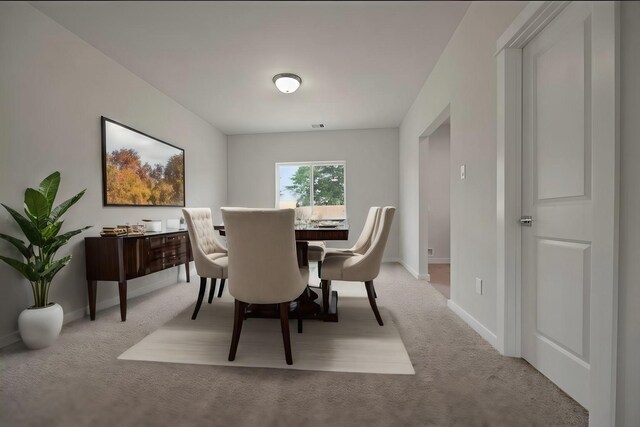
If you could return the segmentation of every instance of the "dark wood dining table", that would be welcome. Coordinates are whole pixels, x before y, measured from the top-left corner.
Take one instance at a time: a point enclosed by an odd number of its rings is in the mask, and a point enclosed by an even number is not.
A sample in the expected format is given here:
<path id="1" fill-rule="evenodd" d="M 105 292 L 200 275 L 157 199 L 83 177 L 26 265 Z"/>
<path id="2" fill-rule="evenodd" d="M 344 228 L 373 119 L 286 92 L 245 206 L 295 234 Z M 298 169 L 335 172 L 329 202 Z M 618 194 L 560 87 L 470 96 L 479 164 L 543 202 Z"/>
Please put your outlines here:
<path id="1" fill-rule="evenodd" d="M 347 221 L 345 219 L 340 225 L 332 226 L 321 226 L 313 223 L 295 226 L 295 236 L 297 241 L 311 241 L 348 240 L 349 232 L 349 226 Z M 225 230 L 224 225 L 214 225 L 214 230 L 218 231 L 222 237 L 225 235 Z"/>
<path id="2" fill-rule="evenodd" d="M 298 263 L 300 267 L 308 266 L 307 248 L 309 241 L 331 241 L 348 240 L 349 234 L 349 223 L 345 220 L 336 225 L 324 226 L 319 223 L 304 224 L 295 226 L 295 236 L 297 244 Z M 336 290 L 329 292 L 329 309 L 327 313 L 323 313 L 322 307 L 316 301 L 319 295 L 308 286 L 306 292 L 291 304 L 291 317 L 298 316 L 298 311 L 304 319 L 321 320 L 327 322 L 338 322 L 338 295 Z M 250 305 L 245 317 L 279 318 L 279 313 L 276 306 L 266 305 Z M 218 231 L 222 237 L 226 235 L 224 225 L 214 225 L 214 229 Z"/>

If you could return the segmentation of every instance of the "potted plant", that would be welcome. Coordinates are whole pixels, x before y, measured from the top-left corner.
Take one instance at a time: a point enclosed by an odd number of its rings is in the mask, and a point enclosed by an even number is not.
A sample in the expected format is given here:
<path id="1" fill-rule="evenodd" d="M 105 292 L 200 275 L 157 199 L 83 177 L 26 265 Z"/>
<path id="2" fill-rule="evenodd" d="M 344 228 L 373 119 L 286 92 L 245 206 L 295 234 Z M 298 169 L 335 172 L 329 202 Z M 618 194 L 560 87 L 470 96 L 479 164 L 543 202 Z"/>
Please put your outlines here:
<path id="1" fill-rule="evenodd" d="M 17 223 L 28 243 L 18 238 L 0 233 L 0 237 L 13 245 L 22 255 L 21 260 L 0 255 L 0 259 L 22 274 L 31 284 L 34 300 L 34 305 L 22 311 L 18 320 L 19 331 L 24 342 L 31 349 L 45 348 L 55 342 L 61 330 L 63 319 L 63 310 L 59 304 L 49 302 L 49 291 L 52 280 L 59 271 L 71 261 L 71 254 L 56 260 L 56 252 L 74 236 L 91 226 L 59 234 L 63 224 L 62 215 L 84 195 L 86 189 L 53 208 L 60 181 L 60 172 L 54 172 L 43 180 L 37 189 L 26 188 L 24 200 L 24 215 L 3 204 L 2 205 L 10 214 Z"/>

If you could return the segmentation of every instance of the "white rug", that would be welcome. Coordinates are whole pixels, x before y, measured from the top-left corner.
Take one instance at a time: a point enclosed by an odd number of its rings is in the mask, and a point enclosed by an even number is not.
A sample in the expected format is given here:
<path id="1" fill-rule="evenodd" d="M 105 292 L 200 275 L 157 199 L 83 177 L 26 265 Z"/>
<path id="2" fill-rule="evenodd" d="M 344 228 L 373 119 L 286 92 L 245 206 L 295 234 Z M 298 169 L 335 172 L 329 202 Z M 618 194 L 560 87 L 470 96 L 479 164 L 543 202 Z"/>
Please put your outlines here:
<path id="1" fill-rule="evenodd" d="M 191 320 L 192 306 L 120 355 L 118 359 L 129 360 L 228 366 L 277 368 L 304 370 L 390 374 L 416 374 L 395 324 L 384 308 L 382 301 L 378 300 L 384 326 L 378 326 L 368 302 L 363 284 L 340 282 L 333 282 L 333 289 L 338 291 L 339 323 L 332 323 L 310 320 L 304 321 L 302 334 L 298 334 L 295 320 L 290 320 L 293 365 L 286 365 L 279 319 L 248 319 L 244 321 L 235 362 L 227 361 L 231 339 L 233 318 L 233 300 L 226 291 L 222 299 L 215 298 L 211 306 L 204 301 L 196 320 Z"/>

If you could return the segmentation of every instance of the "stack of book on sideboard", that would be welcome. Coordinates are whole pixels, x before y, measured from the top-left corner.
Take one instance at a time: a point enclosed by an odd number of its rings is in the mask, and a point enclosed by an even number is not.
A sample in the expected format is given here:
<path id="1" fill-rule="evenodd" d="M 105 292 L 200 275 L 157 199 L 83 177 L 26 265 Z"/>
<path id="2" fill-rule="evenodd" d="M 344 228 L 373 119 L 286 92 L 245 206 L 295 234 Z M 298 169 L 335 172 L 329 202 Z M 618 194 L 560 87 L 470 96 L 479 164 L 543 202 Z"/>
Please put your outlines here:
<path id="1" fill-rule="evenodd" d="M 105 226 L 100 233 L 101 236 L 118 236 L 127 235 L 127 229 L 123 227 L 117 227 Z"/>

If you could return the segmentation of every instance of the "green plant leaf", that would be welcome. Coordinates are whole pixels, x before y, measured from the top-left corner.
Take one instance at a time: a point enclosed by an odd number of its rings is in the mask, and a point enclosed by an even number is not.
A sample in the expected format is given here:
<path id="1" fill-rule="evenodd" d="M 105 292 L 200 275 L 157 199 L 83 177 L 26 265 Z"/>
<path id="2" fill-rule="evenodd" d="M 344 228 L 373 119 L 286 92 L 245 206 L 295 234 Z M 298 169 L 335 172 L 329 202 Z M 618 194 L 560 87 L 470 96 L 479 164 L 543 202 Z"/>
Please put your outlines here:
<path id="1" fill-rule="evenodd" d="M 60 172 L 56 171 L 47 177 L 40 183 L 38 191 L 45 196 L 49 204 L 49 210 L 51 210 L 53 206 L 56 197 L 60 182 Z"/>
<path id="2" fill-rule="evenodd" d="M 15 210 L 3 204 L 1 205 L 9 212 L 21 229 L 25 236 L 34 246 L 40 246 L 42 243 L 42 237 L 40 232 L 34 224 Z"/>
<path id="3" fill-rule="evenodd" d="M 45 252 L 48 256 L 55 254 L 58 249 L 64 245 L 74 236 L 82 232 L 87 229 L 93 226 L 85 226 L 83 228 L 67 232 L 63 234 L 56 237 L 46 245 Z"/>
<path id="4" fill-rule="evenodd" d="M 67 200 L 63 202 L 54 209 L 51 213 L 50 222 L 54 222 L 58 220 L 61 216 L 83 196 L 86 191 L 86 189 Z"/>
<path id="5" fill-rule="evenodd" d="M 54 223 L 53 223 L 45 227 L 41 232 L 43 240 L 46 242 L 56 237 L 61 228 L 64 221 L 59 221 Z"/>
<path id="6" fill-rule="evenodd" d="M 56 237 L 56 240 L 60 241 L 64 241 L 66 243 L 69 239 L 78 234 L 92 227 L 93 226 L 86 226 L 79 229 L 66 232 Z"/>
<path id="7" fill-rule="evenodd" d="M 57 273 L 65 266 L 69 263 L 71 259 L 70 254 L 58 260 L 51 262 L 39 275 L 44 278 L 49 282 L 50 282 Z"/>
<path id="8" fill-rule="evenodd" d="M 0 256 L 0 259 L 12 267 L 19 272 L 26 278 L 31 282 L 33 282 L 39 279 L 39 275 L 35 272 L 32 265 L 4 256 Z"/>
<path id="9" fill-rule="evenodd" d="M 0 234 L 0 238 L 5 240 L 9 242 L 18 249 L 21 253 L 27 260 L 31 258 L 33 254 L 31 247 L 27 247 L 23 241 L 14 237 L 1 233 Z"/>
<path id="10" fill-rule="evenodd" d="M 45 196 L 38 191 L 31 188 L 27 188 L 24 199 L 25 211 L 40 230 L 41 229 L 46 226 L 51 210 L 51 206 Z"/>
<path id="11" fill-rule="evenodd" d="M 38 259 L 40 258 L 35 258 L 35 260 L 29 263 L 34 271 L 35 272 L 40 274 L 42 272 L 47 268 L 48 263 L 46 260 Z"/>

